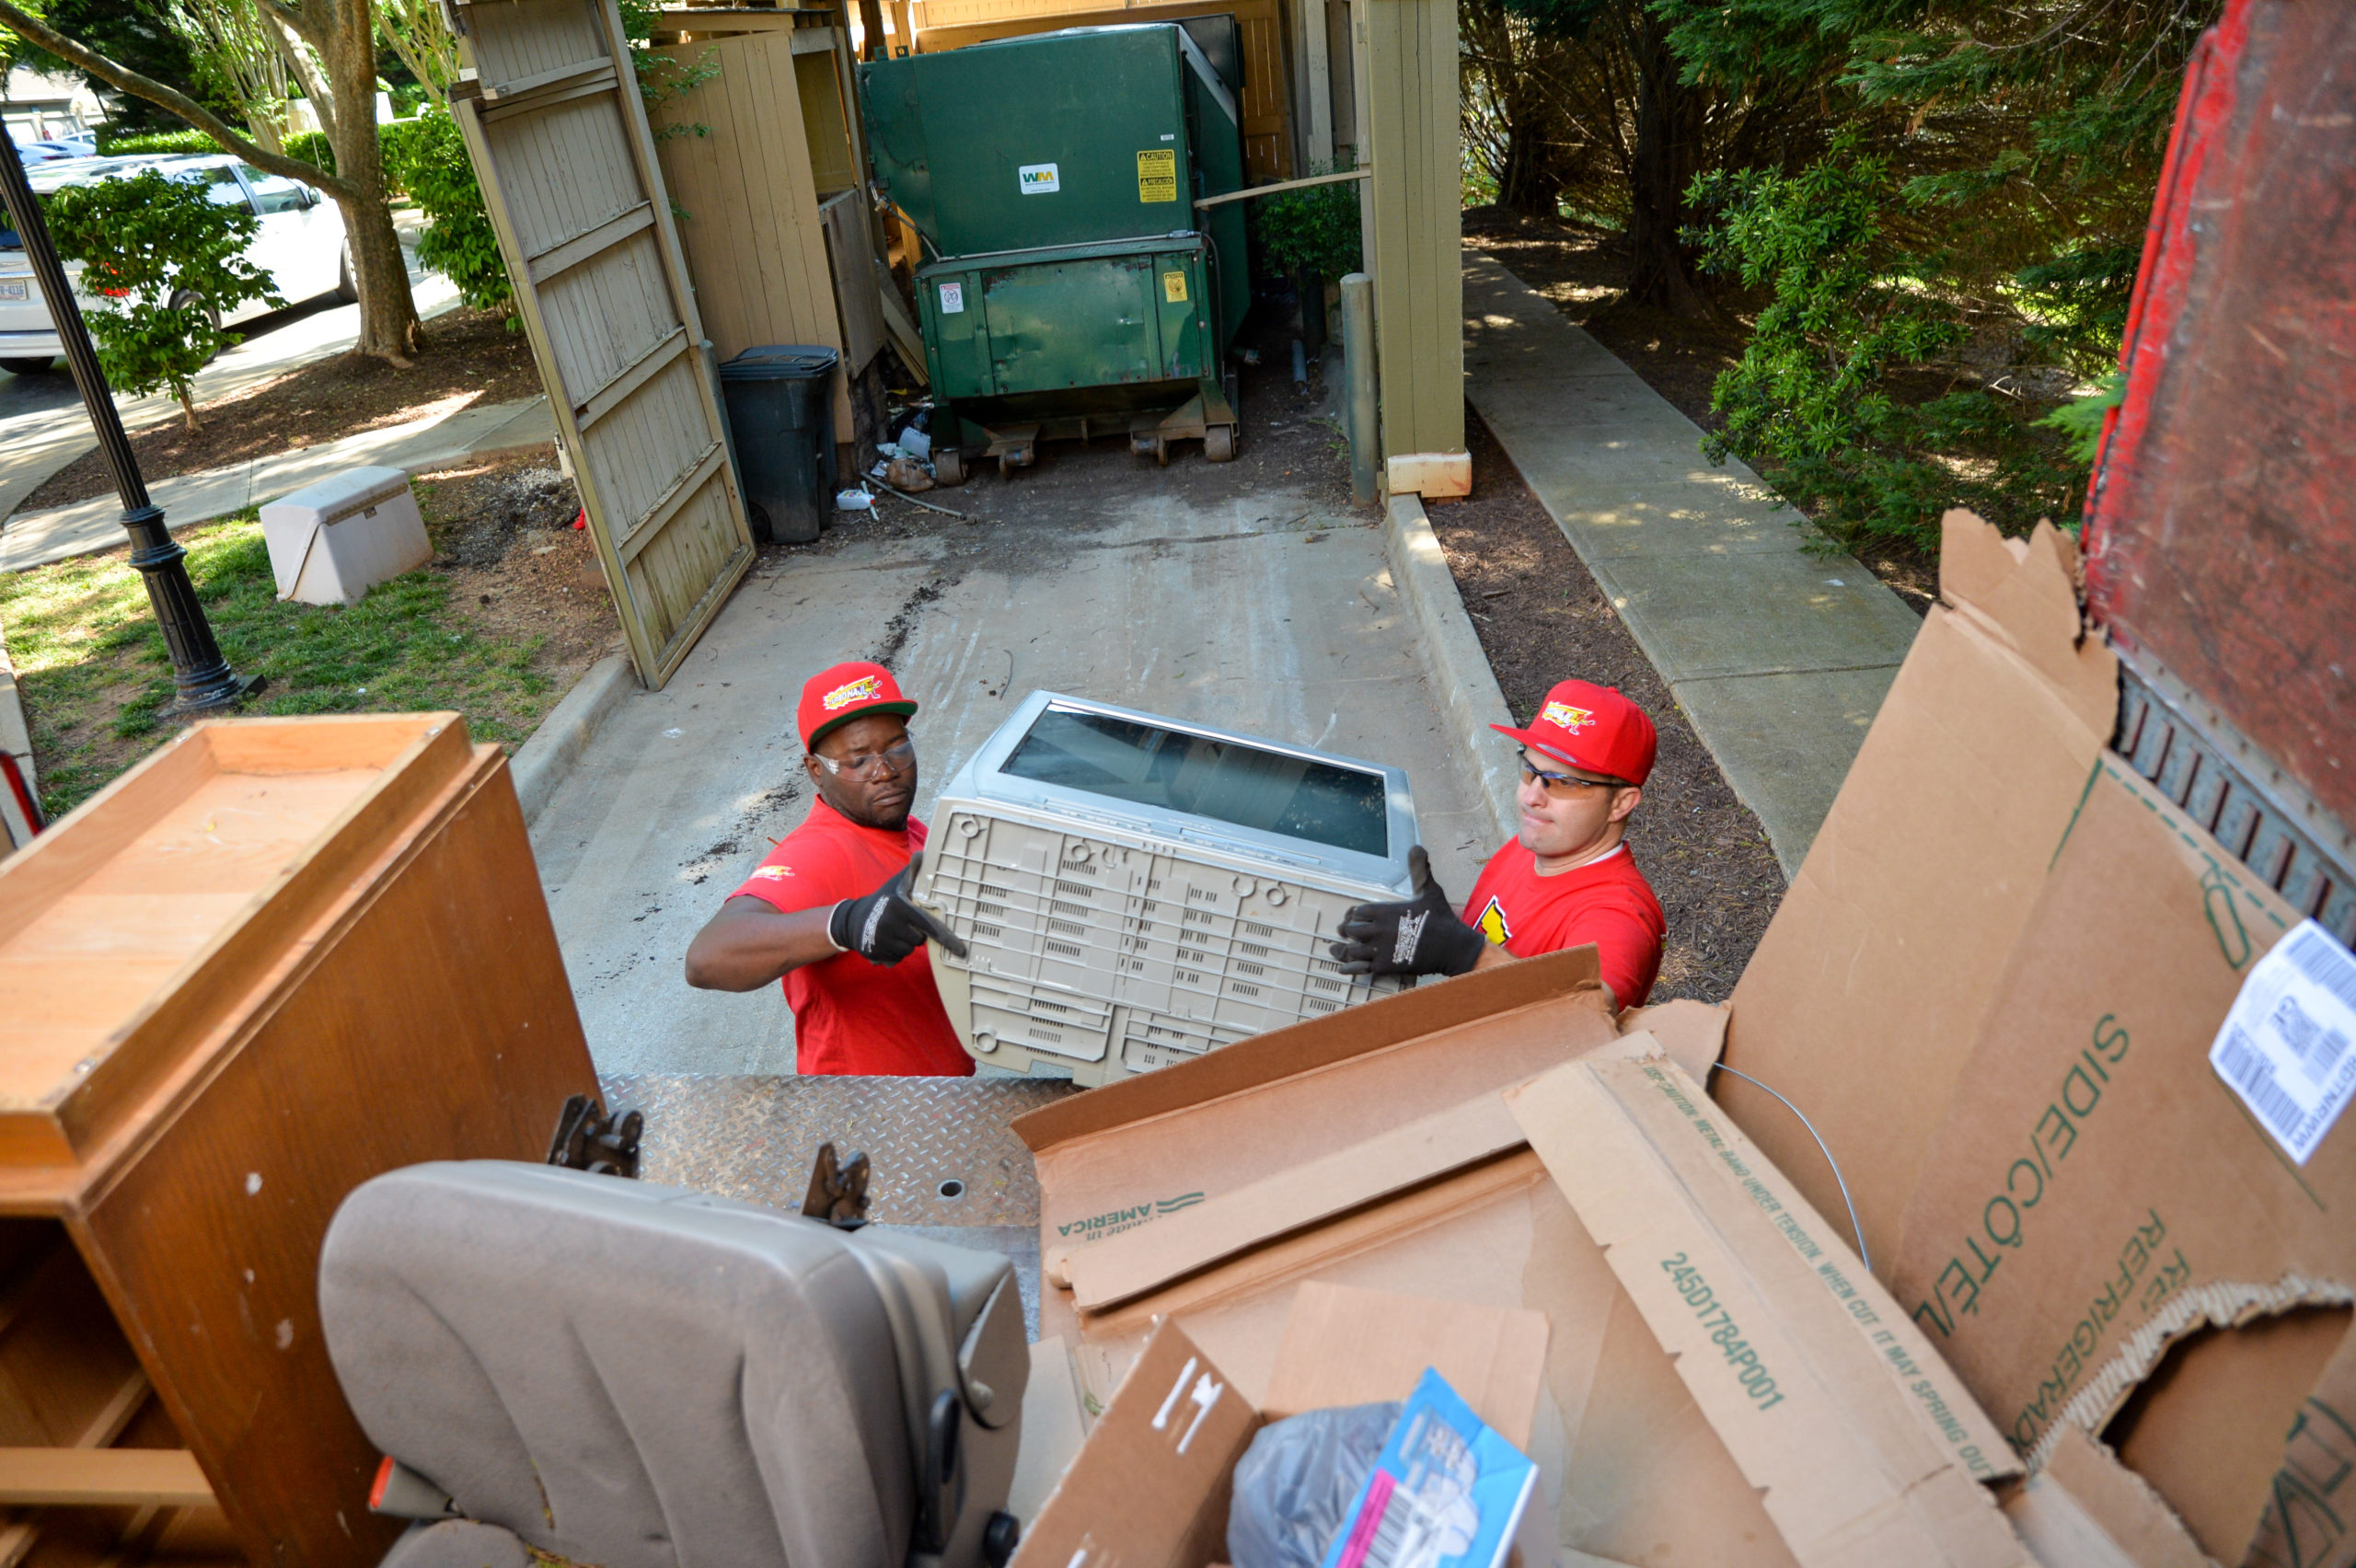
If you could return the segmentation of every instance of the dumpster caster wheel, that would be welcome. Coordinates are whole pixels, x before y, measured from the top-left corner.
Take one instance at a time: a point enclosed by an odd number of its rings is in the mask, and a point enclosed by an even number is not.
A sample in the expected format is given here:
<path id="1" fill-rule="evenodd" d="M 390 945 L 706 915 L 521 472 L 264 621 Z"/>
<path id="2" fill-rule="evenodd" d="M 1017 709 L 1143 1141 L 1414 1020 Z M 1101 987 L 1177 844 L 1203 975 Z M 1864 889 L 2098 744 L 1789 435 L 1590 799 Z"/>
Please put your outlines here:
<path id="1" fill-rule="evenodd" d="M 956 449 L 937 450 L 934 455 L 934 478 L 936 483 L 944 486 L 955 486 L 963 483 L 966 475 L 961 453 Z"/>
<path id="2" fill-rule="evenodd" d="M 1232 461 L 1236 452 L 1236 431 L 1232 425 L 1213 426 L 1207 431 L 1204 440 L 1204 449 L 1207 460 L 1216 463 Z"/>
<path id="3" fill-rule="evenodd" d="M 1002 480 L 1010 480 L 1015 469 L 1019 466 L 1016 454 L 1011 451 L 999 454 L 998 461 Z"/>
<path id="4" fill-rule="evenodd" d="M 1150 450 L 1159 466 L 1166 467 L 1169 460 L 1169 443 L 1167 437 L 1156 434 L 1151 440 Z"/>

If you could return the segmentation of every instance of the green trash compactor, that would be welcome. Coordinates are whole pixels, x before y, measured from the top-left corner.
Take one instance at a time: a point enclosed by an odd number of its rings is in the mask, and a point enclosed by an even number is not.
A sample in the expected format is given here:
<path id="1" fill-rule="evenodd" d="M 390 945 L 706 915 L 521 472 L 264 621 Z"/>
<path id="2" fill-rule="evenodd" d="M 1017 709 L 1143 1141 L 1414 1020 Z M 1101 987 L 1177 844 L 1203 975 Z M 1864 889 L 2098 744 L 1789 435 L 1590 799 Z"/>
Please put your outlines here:
<path id="1" fill-rule="evenodd" d="M 1237 416 L 1226 351 L 1251 302 L 1241 202 L 1198 210 L 1195 201 L 1242 188 L 1242 140 L 1236 96 L 1184 27 L 1159 24 L 1068 29 L 860 65 L 871 156 L 879 188 L 922 236 L 928 258 L 914 277 L 935 409 L 931 430 L 937 477 L 954 483 L 973 463 L 996 458 L 1003 473 L 1034 461 L 1038 440 L 1127 433 L 1134 451 L 1167 461 L 1172 442 L 1198 437 L 1213 462 L 1234 455 Z"/>

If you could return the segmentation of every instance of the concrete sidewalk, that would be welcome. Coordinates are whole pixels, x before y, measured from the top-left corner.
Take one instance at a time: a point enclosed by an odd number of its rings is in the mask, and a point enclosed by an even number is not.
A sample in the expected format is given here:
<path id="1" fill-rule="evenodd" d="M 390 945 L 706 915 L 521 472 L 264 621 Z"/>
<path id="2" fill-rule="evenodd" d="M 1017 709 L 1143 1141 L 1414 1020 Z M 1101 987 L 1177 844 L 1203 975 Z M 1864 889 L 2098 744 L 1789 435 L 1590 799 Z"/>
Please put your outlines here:
<path id="1" fill-rule="evenodd" d="M 552 443 L 554 425 L 543 397 L 470 408 L 239 464 L 156 481 L 150 487 L 151 501 L 165 511 L 168 526 L 179 530 L 282 497 L 339 471 L 372 465 L 403 467 L 414 473 L 453 465 L 471 455 Z M 0 533 L 0 572 L 14 571 L 113 548 L 124 542 L 120 499 L 111 493 L 67 507 L 11 516 Z"/>
<path id="2" fill-rule="evenodd" d="M 1904 604 L 1852 558 L 1808 555 L 1796 513 L 1738 461 L 1715 467 L 1700 454 L 1701 430 L 1545 299 L 1488 257 L 1470 254 L 1463 271 L 1468 396 L 1610 599 L 1744 802 L 1759 816 L 1787 877 L 1798 868 L 1921 622 Z"/>
<path id="3" fill-rule="evenodd" d="M 1493 813 L 1443 714 L 1414 623 L 1393 586 L 1382 527 L 1285 489 L 1190 503 L 1126 452 L 1058 452 L 1052 470 L 947 494 L 1008 521 L 775 559 L 740 589 L 664 691 L 628 697 L 598 730 L 534 827 L 534 847 L 592 1050 L 601 1074 L 791 1072 L 791 1020 L 774 986 L 742 997 L 688 990 L 679 967 L 689 938 L 809 805 L 792 720 L 801 680 L 836 658 L 883 658 L 924 707 L 913 725 L 921 748 L 920 817 L 952 773 L 1032 689 L 1065 691 L 1403 765 L 1410 773 L 1422 834 L 1444 886 L 1463 891 L 1494 843 Z M 1087 494 L 1084 519 L 1035 513 L 1032 493 L 1054 483 Z"/>
<path id="4" fill-rule="evenodd" d="M 271 380 L 299 366 L 350 351 L 357 342 L 359 307 L 355 304 L 309 310 L 267 331 L 247 337 L 205 367 L 195 378 L 194 396 L 201 405 Z M 61 468 L 97 445 L 87 416 L 79 399 L 65 396 L 54 407 L 0 421 L 0 519 L 6 519 L 25 498 Z M 461 302 L 447 278 L 421 269 L 413 254 L 421 221 L 412 210 L 396 213 L 396 227 L 403 241 L 414 301 L 421 317 L 428 320 L 457 308 Z M 181 416 L 177 401 L 161 394 L 137 398 L 118 396 L 115 401 L 127 430 L 136 432 Z"/>

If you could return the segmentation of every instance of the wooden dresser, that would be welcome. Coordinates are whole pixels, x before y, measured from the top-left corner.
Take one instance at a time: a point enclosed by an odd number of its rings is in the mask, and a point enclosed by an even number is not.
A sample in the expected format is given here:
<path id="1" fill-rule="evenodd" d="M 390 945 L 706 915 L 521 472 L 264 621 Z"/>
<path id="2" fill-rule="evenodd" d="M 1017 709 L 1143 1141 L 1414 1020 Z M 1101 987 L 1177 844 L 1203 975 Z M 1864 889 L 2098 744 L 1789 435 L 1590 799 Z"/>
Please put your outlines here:
<path id="1" fill-rule="evenodd" d="M 598 1090 L 503 755 L 470 743 L 456 713 L 223 721 L 195 726 L 0 866 L 0 1568 L 147 1561 L 358 1565 L 376 1562 L 399 1528 L 365 1511 L 377 1457 L 345 1407 L 322 1343 L 314 1277 L 322 1235 L 341 1197 L 371 1175 L 418 1161 L 456 1158 L 542 1159 L 565 1097 Z"/>

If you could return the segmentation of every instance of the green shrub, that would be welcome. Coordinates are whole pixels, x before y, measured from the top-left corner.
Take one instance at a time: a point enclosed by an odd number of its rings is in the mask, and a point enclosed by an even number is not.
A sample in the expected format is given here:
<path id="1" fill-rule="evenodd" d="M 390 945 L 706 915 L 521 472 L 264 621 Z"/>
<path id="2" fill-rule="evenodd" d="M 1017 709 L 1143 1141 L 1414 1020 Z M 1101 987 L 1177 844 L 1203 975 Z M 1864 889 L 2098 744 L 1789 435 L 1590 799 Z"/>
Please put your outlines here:
<path id="1" fill-rule="evenodd" d="M 1345 181 L 1289 191 L 1254 200 L 1250 204 L 1253 232 L 1264 255 L 1274 269 L 1333 280 L 1363 269 L 1359 193 L 1357 182 Z M 1311 174 L 1345 172 L 1339 166 L 1311 169 Z"/>
<path id="2" fill-rule="evenodd" d="M 122 156 L 187 154 L 197 155 L 216 153 L 222 150 L 209 134 L 194 129 L 115 137 L 102 127 L 96 139 L 100 156 Z"/>
<path id="3" fill-rule="evenodd" d="M 419 260 L 449 277 L 468 305 L 504 314 L 513 312 L 512 288 L 460 131 L 445 110 L 431 109 L 384 142 L 387 179 L 410 194 L 430 221 L 418 247 Z"/>
<path id="4" fill-rule="evenodd" d="M 311 164 L 329 175 L 334 174 L 336 167 L 332 146 L 325 132 L 311 131 L 294 133 L 284 139 L 283 148 L 287 156 Z"/>
<path id="5" fill-rule="evenodd" d="M 218 327 L 218 319 L 248 301 L 283 304 L 268 275 L 245 259 L 244 251 L 260 231 L 260 220 L 248 205 L 224 206 L 210 201 L 204 184 L 176 181 L 148 168 L 133 175 L 60 189 L 44 199 L 45 216 L 61 256 L 84 263 L 78 292 L 110 302 L 85 310 L 101 367 L 112 388 L 136 396 L 166 388 L 180 402 L 190 429 L 198 426 L 190 387 L 196 372 L 237 338 Z"/>
<path id="6" fill-rule="evenodd" d="M 2038 427 L 2038 408 L 1969 385 L 1952 356 L 1969 335 L 1960 310 L 1934 286 L 1943 272 L 1936 259 L 1910 256 L 1885 236 L 1884 217 L 1904 207 L 1886 162 L 1843 135 L 1826 156 L 1793 175 L 1764 169 L 1710 173 L 1695 181 L 1688 200 L 1717 216 L 1700 236 L 1708 270 L 1736 275 L 1747 290 L 1770 294 L 1741 361 L 1716 379 L 1712 406 L 1726 421 L 1703 444 L 1714 461 L 1737 454 L 1836 539 L 1853 544 L 1877 537 L 1932 547 L 1942 511 L 1967 505 L 2010 531 L 2023 532 L 2041 515 L 2068 515 L 2086 478 L 2062 432 Z"/>

